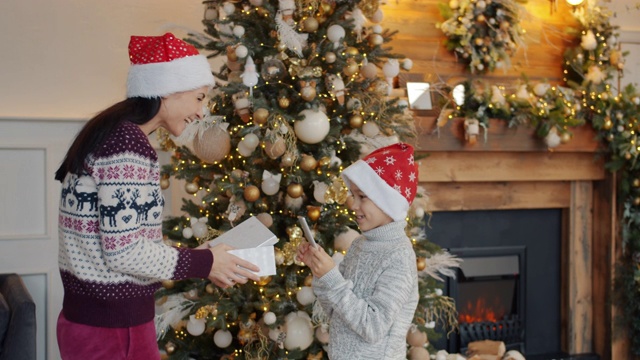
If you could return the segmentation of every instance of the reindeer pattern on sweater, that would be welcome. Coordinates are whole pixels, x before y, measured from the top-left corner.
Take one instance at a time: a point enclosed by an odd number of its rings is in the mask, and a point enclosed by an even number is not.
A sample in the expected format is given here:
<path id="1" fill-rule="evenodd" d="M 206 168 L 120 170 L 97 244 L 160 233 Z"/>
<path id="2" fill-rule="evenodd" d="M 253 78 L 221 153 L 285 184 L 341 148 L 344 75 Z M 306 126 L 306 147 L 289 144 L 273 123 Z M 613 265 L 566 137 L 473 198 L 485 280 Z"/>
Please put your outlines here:
<path id="1" fill-rule="evenodd" d="M 181 279 L 189 277 L 207 277 L 211 267 L 212 257 L 209 251 L 174 248 L 163 244 L 162 227 L 164 200 L 159 184 L 160 175 L 157 155 L 146 136 L 138 126 L 124 121 L 85 162 L 85 171 L 79 175 L 69 173 L 64 180 L 61 192 L 59 219 L 59 265 L 65 291 L 63 310 L 69 320 L 94 326 L 123 327 L 136 325 L 153 319 L 153 294 L 158 287 L 159 279 Z"/>

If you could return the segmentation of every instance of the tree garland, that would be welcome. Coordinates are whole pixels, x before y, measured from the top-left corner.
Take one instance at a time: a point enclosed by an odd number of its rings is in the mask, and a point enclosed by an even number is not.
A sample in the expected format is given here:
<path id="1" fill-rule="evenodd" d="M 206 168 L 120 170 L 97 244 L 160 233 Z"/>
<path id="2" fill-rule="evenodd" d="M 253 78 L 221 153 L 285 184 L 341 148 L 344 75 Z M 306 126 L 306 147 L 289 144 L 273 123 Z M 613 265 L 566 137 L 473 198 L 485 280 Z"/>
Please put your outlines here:
<path id="1" fill-rule="evenodd" d="M 622 311 L 622 316 L 615 320 L 628 327 L 631 350 L 635 355 L 640 355 L 640 161 L 640 140 L 638 136 L 640 129 L 640 96 L 634 85 L 629 85 L 615 94 L 611 86 L 614 76 L 624 70 L 624 54 L 617 47 L 617 27 L 610 24 L 611 11 L 596 4 L 595 0 L 587 0 L 585 4 L 573 13 L 579 24 L 574 46 L 565 50 L 563 68 L 565 76 L 563 86 L 553 85 L 545 81 L 532 83 L 525 77 L 513 92 L 507 93 L 503 87 L 488 84 L 478 80 L 461 84 L 464 88 L 464 96 L 450 95 L 451 101 L 457 104 L 453 109 L 444 109 L 440 116 L 462 117 L 468 120 L 475 120 L 487 128 L 489 118 L 508 120 L 510 126 L 526 125 L 534 127 L 538 136 L 542 137 L 550 148 L 571 140 L 571 128 L 589 123 L 597 132 L 598 138 L 603 142 L 607 169 L 618 174 L 618 196 L 623 254 L 617 265 L 613 289 L 613 299 Z M 454 37 L 441 26 L 448 38 L 446 42 L 448 46 L 462 42 L 461 38 Z"/>

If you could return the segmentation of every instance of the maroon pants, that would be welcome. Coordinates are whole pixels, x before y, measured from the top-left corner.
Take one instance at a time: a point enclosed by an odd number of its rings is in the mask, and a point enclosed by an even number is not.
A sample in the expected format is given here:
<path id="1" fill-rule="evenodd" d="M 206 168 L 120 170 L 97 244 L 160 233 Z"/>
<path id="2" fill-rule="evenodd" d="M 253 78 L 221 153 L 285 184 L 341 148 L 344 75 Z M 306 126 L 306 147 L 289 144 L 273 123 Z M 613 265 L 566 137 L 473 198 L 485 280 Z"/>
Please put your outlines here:
<path id="1" fill-rule="evenodd" d="M 67 320 L 61 312 L 57 323 L 57 338 L 62 360 L 158 360 L 160 356 L 156 340 L 155 327 L 153 321 L 137 326 L 126 328 L 110 328 L 96 327 L 75 323 Z"/>

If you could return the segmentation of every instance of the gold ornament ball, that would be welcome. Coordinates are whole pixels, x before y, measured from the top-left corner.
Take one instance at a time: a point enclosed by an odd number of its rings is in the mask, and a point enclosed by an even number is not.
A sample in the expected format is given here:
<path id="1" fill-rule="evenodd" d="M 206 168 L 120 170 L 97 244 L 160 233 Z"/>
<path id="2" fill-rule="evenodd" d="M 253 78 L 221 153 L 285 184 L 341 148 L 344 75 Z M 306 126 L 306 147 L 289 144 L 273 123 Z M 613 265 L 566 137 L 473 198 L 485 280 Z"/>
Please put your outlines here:
<path id="1" fill-rule="evenodd" d="M 420 271 L 424 270 L 426 267 L 426 259 L 424 258 L 418 258 L 416 261 L 417 266 L 417 270 Z"/>
<path id="2" fill-rule="evenodd" d="M 322 157 L 318 162 L 319 165 L 325 167 L 323 166 L 328 166 L 330 164 L 331 160 L 329 157 Z"/>
<path id="3" fill-rule="evenodd" d="M 291 183 L 287 188 L 287 194 L 292 198 L 299 198 L 303 193 L 303 189 L 302 185 L 295 183 Z"/>
<path id="4" fill-rule="evenodd" d="M 173 354 L 171 353 L 175 352 L 176 348 L 175 344 L 171 343 L 173 342 L 169 342 L 165 344 L 165 349 L 168 354 Z"/>
<path id="5" fill-rule="evenodd" d="M 185 191 L 190 194 L 195 194 L 199 189 L 199 187 L 197 183 L 193 182 L 190 182 L 185 184 Z"/>
<path id="6" fill-rule="evenodd" d="M 286 44 L 282 42 L 279 42 L 276 47 L 279 52 L 282 52 L 286 50 L 287 48 Z"/>
<path id="7" fill-rule="evenodd" d="M 304 31 L 309 32 L 314 32 L 318 29 L 319 25 L 319 24 L 318 20 L 314 17 L 307 17 L 303 22 Z"/>
<path id="8" fill-rule="evenodd" d="M 261 286 L 265 286 L 270 283 L 272 279 L 271 276 L 262 276 L 256 283 Z"/>
<path id="9" fill-rule="evenodd" d="M 613 134 L 607 134 L 607 137 L 606 137 L 608 141 L 613 141 L 615 137 L 614 136 Z"/>
<path id="10" fill-rule="evenodd" d="M 160 181 L 160 185 L 161 189 L 165 190 L 169 188 L 170 186 L 170 182 L 168 178 L 163 177 Z"/>
<path id="11" fill-rule="evenodd" d="M 317 93 L 316 89 L 313 87 L 305 87 L 301 89 L 300 94 L 302 99 L 306 101 L 311 101 L 316 97 Z"/>
<path id="12" fill-rule="evenodd" d="M 307 286 L 312 286 L 313 277 L 314 276 L 310 275 L 306 277 L 304 281 L 304 285 Z"/>
<path id="13" fill-rule="evenodd" d="M 334 9 L 333 8 L 332 4 L 327 2 L 322 2 L 321 5 L 321 10 L 323 14 L 332 14 Z"/>
<path id="14" fill-rule="evenodd" d="M 314 221 L 314 222 L 318 220 L 320 216 L 320 209 L 317 207 L 313 206 L 309 206 L 308 208 L 307 215 L 308 216 L 310 220 Z"/>
<path id="15" fill-rule="evenodd" d="M 254 185 L 250 185 L 246 187 L 245 187 L 243 195 L 245 200 L 249 202 L 253 202 L 259 199 L 260 195 L 260 191 L 258 187 Z"/>
<path id="16" fill-rule="evenodd" d="M 162 286 L 167 289 L 172 289 L 175 285 L 175 284 L 174 280 L 163 280 L 162 282 Z"/>
<path id="17" fill-rule="evenodd" d="M 612 129 L 613 123 L 608 115 L 606 118 L 605 116 L 605 120 L 603 124 L 603 128 L 606 130 Z"/>
<path id="18" fill-rule="evenodd" d="M 284 253 L 283 253 L 281 249 L 277 248 L 275 248 L 274 253 L 275 261 L 277 265 L 281 265 L 284 263 L 285 259 Z"/>
<path id="19" fill-rule="evenodd" d="M 640 179 L 636 178 L 633 181 L 633 186 L 636 187 L 640 187 Z"/>
<path id="20" fill-rule="evenodd" d="M 345 51 L 346 55 L 349 56 L 353 57 L 358 55 L 359 54 L 359 50 L 355 47 L 348 47 Z"/>
<path id="21" fill-rule="evenodd" d="M 316 168 L 317 164 L 316 160 L 313 156 L 309 155 L 303 155 L 300 165 L 301 169 L 305 171 L 310 171 Z"/>
<path id="22" fill-rule="evenodd" d="M 566 132 L 565 132 L 561 134 L 560 138 L 562 143 L 568 143 L 571 139 L 572 137 L 570 133 Z"/>
<path id="23" fill-rule="evenodd" d="M 384 40 L 384 38 L 379 34 L 371 34 L 368 38 L 369 44 L 372 46 L 378 46 L 383 44 Z"/>
<path id="24" fill-rule="evenodd" d="M 326 52 L 324 58 L 326 63 L 332 63 L 336 61 L 337 57 L 335 53 L 331 52 Z"/>
<path id="25" fill-rule="evenodd" d="M 215 293 L 216 289 L 215 285 L 211 284 L 207 284 L 205 288 L 205 290 L 208 294 L 212 294 Z"/>
<path id="26" fill-rule="evenodd" d="M 269 111 L 267 109 L 263 108 L 259 108 L 254 111 L 253 115 L 253 119 L 256 124 L 265 124 L 267 121 L 269 115 Z"/>
<path id="27" fill-rule="evenodd" d="M 294 164 L 294 160 L 293 155 L 289 152 L 287 152 L 282 156 L 281 161 L 281 166 L 286 167 L 290 167 Z"/>
<path id="28" fill-rule="evenodd" d="M 426 333 L 417 329 L 414 331 L 410 330 L 408 334 L 406 339 L 408 344 L 411 346 L 417 347 L 421 347 L 427 342 L 428 338 Z"/>
<path id="29" fill-rule="evenodd" d="M 640 197 L 636 197 L 633 202 L 636 206 L 640 205 Z"/>
<path id="30" fill-rule="evenodd" d="M 285 109 L 289 107 L 290 105 L 290 99 L 286 97 L 283 96 L 278 98 L 278 104 L 281 108 Z"/>
<path id="31" fill-rule="evenodd" d="M 359 69 L 359 67 L 357 63 L 353 62 L 349 62 L 343 69 L 343 73 L 347 76 L 351 76 L 357 73 Z"/>
<path id="32" fill-rule="evenodd" d="M 364 121 L 363 117 L 357 113 L 350 118 L 349 123 L 350 127 L 356 129 L 356 128 L 360 128 L 363 125 Z"/>
<path id="33" fill-rule="evenodd" d="M 624 155 L 624 157 L 626 160 L 630 160 L 632 157 L 632 155 L 628 152 L 627 151 Z"/>

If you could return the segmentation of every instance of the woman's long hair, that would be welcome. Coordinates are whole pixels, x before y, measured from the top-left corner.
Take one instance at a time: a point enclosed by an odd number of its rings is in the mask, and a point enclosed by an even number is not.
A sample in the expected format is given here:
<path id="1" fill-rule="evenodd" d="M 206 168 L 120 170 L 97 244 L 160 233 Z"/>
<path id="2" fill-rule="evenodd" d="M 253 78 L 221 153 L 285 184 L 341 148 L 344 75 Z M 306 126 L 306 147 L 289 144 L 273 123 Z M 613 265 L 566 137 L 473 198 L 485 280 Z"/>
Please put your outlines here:
<path id="1" fill-rule="evenodd" d="M 124 121 L 128 121 L 138 125 L 144 124 L 150 120 L 159 112 L 161 103 L 161 97 L 151 98 L 133 97 L 119 102 L 104 110 L 88 121 L 78 134 L 69 149 L 62 163 L 55 174 L 55 179 L 62 182 L 67 174 L 71 173 L 79 175 L 82 173 L 87 156 L 100 146 L 104 141 L 114 130 L 118 125 Z"/>

